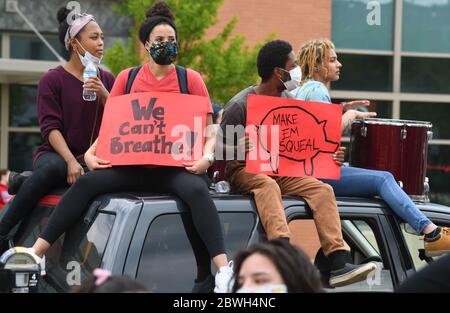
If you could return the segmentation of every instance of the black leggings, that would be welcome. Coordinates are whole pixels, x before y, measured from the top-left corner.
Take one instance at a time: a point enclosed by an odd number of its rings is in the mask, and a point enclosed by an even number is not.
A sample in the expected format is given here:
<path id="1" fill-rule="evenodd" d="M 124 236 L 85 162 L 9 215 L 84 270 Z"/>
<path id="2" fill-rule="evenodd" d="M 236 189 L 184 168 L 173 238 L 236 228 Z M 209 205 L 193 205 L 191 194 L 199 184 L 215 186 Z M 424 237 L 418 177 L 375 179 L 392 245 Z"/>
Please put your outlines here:
<path id="1" fill-rule="evenodd" d="M 207 248 L 211 258 L 225 252 L 223 236 L 217 210 L 209 194 L 207 185 L 202 176 L 193 174 L 180 167 L 167 167 L 147 168 L 140 166 L 120 166 L 106 169 L 91 171 L 80 177 L 65 194 L 54 210 L 45 228 L 40 237 L 52 244 L 81 217 L 88 207 L 91 200 L 98 195 L 109 192 L 128 191 L 144 191 L 169 192 L 177 196 L 186 203 L 190 210 L 194 226 Z"/>
<path id="2" fill-rule="evenodd" d="M 67 167 L 66 163 L 59 154 L 52 152 L 48 152 L 43 154 L 35 161 L 33 174 L 25 181 L 14 198 L 9 208 L 0 222 L 0 236 L 5 236 L 24 218 L 35 208 L 40 199 L 50 192 L 53 188 L 62 187 L 67 185 Z"/>

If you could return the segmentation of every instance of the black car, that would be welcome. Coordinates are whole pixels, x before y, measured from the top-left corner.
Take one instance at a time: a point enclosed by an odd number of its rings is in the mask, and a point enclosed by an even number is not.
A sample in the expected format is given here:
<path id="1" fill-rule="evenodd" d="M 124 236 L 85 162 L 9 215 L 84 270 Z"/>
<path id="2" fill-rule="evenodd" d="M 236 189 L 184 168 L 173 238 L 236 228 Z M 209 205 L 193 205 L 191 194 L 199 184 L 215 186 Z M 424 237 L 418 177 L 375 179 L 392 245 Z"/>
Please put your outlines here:
<path id="1" fill-rule="evenodd" d="M 97 267 L 108 269 L 119 275 L 124 274 L 136 279 L 153 292 L 191 292 L 196 274 L 196 264 L 191 243 L 196 234 L 185 205 L 175 197 L 170 195 L 133 193 L 115 193 L 98 196 L 91 204 L 82 219 L 61 237 L 46 254 L 47 264 L 47 274 L 40 284 L 40 292 L 66 292 Z M 366 281 L 328 290 L 332 292 L 347 291 L 391 291 L 415 271 L 432 260 L 423 255 L 423 237 L 415 235 L 403 221 L 399 219 L 383 201 L 375 199 L 355 198 L 337 198 L 344 238 L 350 248 L 355 263 L 375 261 L 379 267 Z M 239 249 L 254 243 L 267 240 L 259 219 L 252 197 L 235 194 L 219 194 L 211 191 L 223 228 L 226 247 L 231 259 Z M 313 261 L 319 245 L 316 232 L 311 230 L 313 224 L 311 211 L 302 199 L 284 196 L 285 213 L 294 234 L 294 243 L 304 248 Z M 31 246 L 37 238 L 54 206 L 59 200 L 62 190 L 46 197 L 27 219 L 16 229 L 14 240 L 17 246 Z M 435 224 L 442 226 L 450 226 L 450 207 L 428 203 L 417 205 Z"/>

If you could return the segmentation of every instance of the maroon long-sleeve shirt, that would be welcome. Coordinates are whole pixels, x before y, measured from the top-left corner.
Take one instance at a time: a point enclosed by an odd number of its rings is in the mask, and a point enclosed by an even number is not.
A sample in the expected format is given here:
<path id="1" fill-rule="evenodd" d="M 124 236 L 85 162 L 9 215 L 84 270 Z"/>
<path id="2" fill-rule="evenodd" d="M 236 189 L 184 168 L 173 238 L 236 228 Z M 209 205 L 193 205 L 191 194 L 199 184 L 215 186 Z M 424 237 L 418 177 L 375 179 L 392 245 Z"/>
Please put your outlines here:
<path id="1" fill-rule="evenodd" d="M 60 130 L 70 150 L 75 157 L 84 154 L 91 144 L 91 140 L 97 139 L 103 113 L 103 106 L 98 99 L 95 101 L 84 101 L 82 97 L 83 83 L 74 76 L 65 70 L 61 65 L 56 68 L 49 70 L 41 79 L 38 85 L 37 96 L 37 106 L 38 116 L 41 133 L 44 143 L 36 149 L 33 159 L 33 162 L 41 155 L 46 152 L 53 152 L 54 150 L 49 142 L 49 135 L 51 131 L 55 129 Z M 106 89 L 110 91 L 114 83 L 114 76 L 109 72 L 100 69 L 99 76 Z"/>

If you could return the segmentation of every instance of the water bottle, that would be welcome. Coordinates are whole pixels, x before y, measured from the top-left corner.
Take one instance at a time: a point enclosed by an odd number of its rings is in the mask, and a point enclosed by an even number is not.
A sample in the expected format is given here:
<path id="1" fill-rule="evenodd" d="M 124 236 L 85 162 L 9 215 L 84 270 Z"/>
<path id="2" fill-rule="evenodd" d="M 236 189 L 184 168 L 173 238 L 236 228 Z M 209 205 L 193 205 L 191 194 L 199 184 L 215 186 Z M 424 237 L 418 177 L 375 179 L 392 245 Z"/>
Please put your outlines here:
<path id="1" fill-rule="evenodd" d="M 85 83 L 90 77 L 94 77 L 97 76 L 97 69 L 94 63 L 92 62 L 88 62 L 88 63 L 84 69 L 83 74 L 83 79 Z M 95 101 L 96 99 L 96 92 L 94 91 L 87 90 L 83 87 L 83 99 L 86 101 Z"/>
<path id="2" fill-rule="evenodd" d="M 218 193 L 229 193 L 231 188 L 230 189 L 230 184 L 226 181 L 222 180 L 224 181 L 219 181 L 219 182 L 215 184 L 215 191 Z"/>

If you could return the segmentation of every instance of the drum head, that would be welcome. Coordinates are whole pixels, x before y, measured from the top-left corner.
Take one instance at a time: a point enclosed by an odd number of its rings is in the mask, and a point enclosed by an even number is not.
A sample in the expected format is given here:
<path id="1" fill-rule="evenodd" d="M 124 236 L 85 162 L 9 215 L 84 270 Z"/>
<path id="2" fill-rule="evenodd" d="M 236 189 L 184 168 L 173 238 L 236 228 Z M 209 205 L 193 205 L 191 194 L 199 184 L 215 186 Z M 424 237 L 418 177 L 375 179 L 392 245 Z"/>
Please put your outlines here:
<path id="1" fill-rule="evenodd" d="M 429 128 L 433 127 L 431 122 L 419 121 L 409 120 L 393 119 L 371 118 L 368 119 L 358 120 L 353 121 L 353 123 L 360 123 L 376 125 L 384 125 L 399 126 L 420 127 L 424 127 Z"/>

